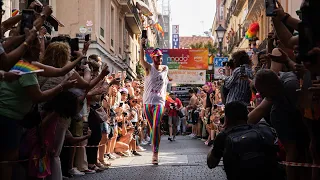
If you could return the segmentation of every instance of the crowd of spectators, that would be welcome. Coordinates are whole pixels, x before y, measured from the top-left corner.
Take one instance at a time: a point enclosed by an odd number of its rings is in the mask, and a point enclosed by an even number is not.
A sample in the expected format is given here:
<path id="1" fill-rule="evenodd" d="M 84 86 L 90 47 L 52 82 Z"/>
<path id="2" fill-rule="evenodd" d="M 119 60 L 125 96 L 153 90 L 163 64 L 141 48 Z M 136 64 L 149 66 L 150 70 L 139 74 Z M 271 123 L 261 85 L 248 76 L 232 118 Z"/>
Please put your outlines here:
<path id="1" fill-rule="evenodd" d="M 253 46 L 254 55 L 250 56 L 244 51 L 238 51 L 231 55 L 232 60 L 226 63 L 226 77 L 220 90 L 223 97 L 225 116 L 224 129 L 214 139 L 213 147 L 208 156 L 208 167 L 213 168 L 218 165 L 222 157 L 228 179 L 286 179 L 290 180 L 307 179 L 316 180 L 320 178 L 319 161 L 320 146 L 319 125 L 319 95 L 320 65 L 319 35 L 317 20 L 320 16 L 318 8 L 320 7 L 319 1 L 304 0 L 298 13 L 300 19 L 296 19 L 284 11 L 280 3 L 278 1 L 272 18 L 273 30 L 268 34 L 267 45 L 266 49 L 260 50 Z M 278 161 L 278 165 L 273 163 Z"/>
<path id="2" fill-rule="evenodd" d="M 76 50 L 72 48 L 72 38 L 67 35 L 50 35 L 44 25 L 45 19 L 53 13 L 50 6 L 41 7 L 42 11 L 38 12 L 40 4 L 33 2 L 29 8 L 33 13 L 31 27 L 20 31 L 22 24 L 22 14 L 10 18 L 1 24 L 2 36 L 0 46 L 0 142 L 1 146 L 0 155 L 0 180 L 23 179 L 46 179 L 61 180 L 65 177 L 76 176 L 101 172 L 108 168 L 113 160 L 121 157 L 142 156 L 139 152 L 146 151 L 141 145 L 149 144 L 149 129 L 146 121 L 143 117 L 142 108 L 143 81 L 129 78 L 125 71 L 110 72 L 107 64 L 103 63 L 97 54 L 86 54 L 90 45 L 90 41 L 85 41 L 83 50 Z M 18 63 L 31 67 L 28 71 L 11 71 Z M 8 31 L 8 38 L 2 35 Z"/>

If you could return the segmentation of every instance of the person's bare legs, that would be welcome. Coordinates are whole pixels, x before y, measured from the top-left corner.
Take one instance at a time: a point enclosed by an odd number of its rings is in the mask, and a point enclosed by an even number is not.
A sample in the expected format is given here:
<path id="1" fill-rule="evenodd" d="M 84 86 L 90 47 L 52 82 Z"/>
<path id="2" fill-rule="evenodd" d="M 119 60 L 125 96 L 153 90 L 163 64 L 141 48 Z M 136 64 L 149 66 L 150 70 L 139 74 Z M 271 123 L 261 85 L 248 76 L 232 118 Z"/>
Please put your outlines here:
<path id="1" fill-rule="evenodd" d="M 298 158 L 298 151 L 296 145 L 297 144 L 291 143 L 283 143 L 286 153 L 286 161 L 289 162 L 297 162 Z M 299 167 L 293 167 L 287 166 L 286 168 L 287 176 L 287 180 L 299 180 L 300 178 L 299 171 Z"/>
<path id="2" fill-rule="evenodd" d="M 106 151 L 107 147 L 106 146 L 108 139 L 108 134 L 106 133 L 102 133 L 102 137 L 100 142 L 99 145 L 100 145 L 98 149 L 98 159 L 100 162 L 104 162 L 104 155 Z"/>
<path id="3" fill-rule="evenodd" d="M 202 135 L 201 121 L 202 120 L 198 120 L 196 127 L 197 129 L 197 135 L 196 133 L 197 137 L 201 137 Z"/>
<path id="4" fill-rule="evenodd" d="M 115 150 L 113 151 L 118 152 L 125 152 L 129 150 L 129 145 L 125 143 L 118 141 L 117 143 L 116 141 Z"/>
<path id="5" fill-rule="evenodd" d="M 76 151 L 76 147 L 72 147 L 70 148 L 69 149 L 69 155 L 70 155 L 68 167 L 70 168 L 68 168 L 69 170 L 72 169 L 74 166 L 74 162 Z"/>
<path id="6" fill-rule="evenodd" d="M 169 116 L 169 122 L 168 120 L 169 130 L 169 137 L 172 137 L 173 135 L 173 123 L 174 119 L 173 118 L 175 117 Z"/>

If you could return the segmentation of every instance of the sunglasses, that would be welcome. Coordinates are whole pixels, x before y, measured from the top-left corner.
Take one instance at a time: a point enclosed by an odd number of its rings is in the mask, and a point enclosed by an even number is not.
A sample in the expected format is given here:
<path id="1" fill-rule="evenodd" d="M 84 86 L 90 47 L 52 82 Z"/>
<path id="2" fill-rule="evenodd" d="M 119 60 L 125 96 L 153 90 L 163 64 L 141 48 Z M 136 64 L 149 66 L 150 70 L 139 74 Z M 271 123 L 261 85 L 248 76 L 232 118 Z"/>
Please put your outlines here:
<path id="1" fill-rule="evenodd" d="M 137 100 L 133 100 L 135 101 L 132 101 L 132 103 L 137 103 Z"/>

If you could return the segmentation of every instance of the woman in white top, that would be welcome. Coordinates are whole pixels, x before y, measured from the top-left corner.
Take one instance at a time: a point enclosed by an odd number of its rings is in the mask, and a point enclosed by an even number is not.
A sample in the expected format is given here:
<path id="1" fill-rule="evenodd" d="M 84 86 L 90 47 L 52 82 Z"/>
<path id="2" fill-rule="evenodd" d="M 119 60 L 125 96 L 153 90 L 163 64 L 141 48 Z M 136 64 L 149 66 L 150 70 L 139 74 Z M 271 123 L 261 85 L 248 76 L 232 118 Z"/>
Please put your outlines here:
<path id="1" fill-rule="evenodd" d="M 160 132 L 160 123 L 163 113 L 165 104 L 166 96 L 166 90 L 168 82 L 168 67 L 162 64 L 162 52 L 158 48 L 153 51 L 151 55 L 154 64 L 150 64 L 145 61 L 144 57 L 145 53 L 142 44 L 145 44 L 145 39 L 142 39 L 141 49 L 141 53 L 140 62 L 145 70 L 146 72 L 143 97 L 144 111 L 147 120 L 151 130 L 151 135 L 153 154 L 152 160 L 152 164 L 158 165 L 158 153 L 161 135 Z"/>

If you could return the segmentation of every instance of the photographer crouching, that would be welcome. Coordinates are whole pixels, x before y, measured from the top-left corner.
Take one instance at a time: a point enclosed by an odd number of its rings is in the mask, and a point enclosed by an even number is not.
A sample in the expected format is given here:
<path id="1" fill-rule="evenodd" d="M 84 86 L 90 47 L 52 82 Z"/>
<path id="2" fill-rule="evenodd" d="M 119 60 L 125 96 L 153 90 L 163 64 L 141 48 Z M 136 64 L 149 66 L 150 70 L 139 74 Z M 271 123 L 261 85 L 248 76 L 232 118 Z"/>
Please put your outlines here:
<path id="1" fill-rule="evenodd" d="M 251 79 L 253 79 L 253 72 L 251 68 L 251 63 L 249 55 L 244 51 L 239 51 L 232 54 L 232 58 L 228 62 L 224 63 L 224 65 L 226 69 L 225 74 L 227 77 L 225 80 L 223 88 L 223 94 L 225 101 L 225 103 L 229 103 L 235 101 L 239 101 L 245 103 L 246 105 L 250 105 L 251 96 L 251 92 L 250 87 Z"/>

